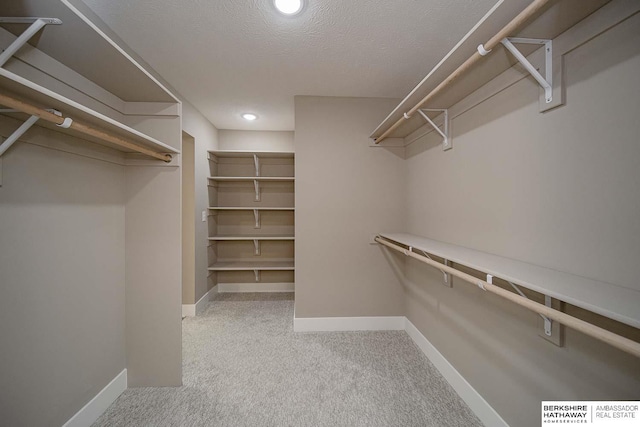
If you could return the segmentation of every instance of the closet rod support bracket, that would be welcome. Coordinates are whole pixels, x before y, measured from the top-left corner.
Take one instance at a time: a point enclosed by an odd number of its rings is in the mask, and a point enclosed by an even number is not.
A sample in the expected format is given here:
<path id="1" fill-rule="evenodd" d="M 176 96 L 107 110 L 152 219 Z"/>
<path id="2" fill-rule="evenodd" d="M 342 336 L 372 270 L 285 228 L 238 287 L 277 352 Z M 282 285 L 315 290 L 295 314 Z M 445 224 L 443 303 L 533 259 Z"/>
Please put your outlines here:
<path id="1" fill-rule="evenodd" d="M 418 112 L 433 128 L 436 131 L 442 136 L 443 140 L 442 147 L 445 152 L 453 147 L 452 146 L 451 139 L 449 133 L 449 117 L 447 109 L 419 109 Z M 425 112 L 435 112 L 433 111 L 443 113 L 444 118 L 443 131 L 435 123 Z"/>
<path id="2" fill-rule="evenodd" d="M 452 276 L 448 273 L 444 271 L 442 271 L 444 278 L 444 284 L 449 287 L 453 287 L 452 280 Z M 444 260 L 444 265 L 448 267 L 451 267 L 451 263 L 449 260 L 445 259 Z"/>
<path id="3" fill-rule="evenodd" d="M 552 40 L 546 39 L 520 38 L 504 38 L 501 42 L 503 45 L 534 78 L 545 91 L 545 99 L 546 103 L 551 103 L 553 99 L 552 95 L 553 81 L 553 67 Z M 515 46 L 514 43 L 521 44 L 529 44 L 544 45 L 545 53 L 545 76 L 543 77 L 540 73 Z"/>
<path id="4" fill-rule="evenodd" d="M 545 316 L 543 316 L 544 324 L 544 332 L 546 336 L 551 337 L 552 335 L 552 320 Z M 551 308 L 552 306 L 551 301 L 551 297 L 547 295 L 545 295 L 545 304 L 546 306 Z"/>
<path id="5" fill-rule="evenodd" d="M 0 55 L 0 67 L 3 67 L 6 62 L 21 48 L 37 33 L 46 25 L 58 25 L 63 24 L 61 20 L 54 18 L 12 17 L 0 17 L 0 23 L 15 24 L 30 24 L 28 28 L 7 47 Z"/>
<path id="6" fill-rule="evenodd" d="M 66 118 L 62 118 L 64 119 L 62 123 L 58 124 L 56 124 L 56 126 L 67 129 L 68 128 L 70 128 L 73 122 L 72 118 L 67 117 Z M 47 109 L 46 111 L 56 115 L 57 116 L 62 117 L 62 113 L 60 111 L 53 109 Z"/>

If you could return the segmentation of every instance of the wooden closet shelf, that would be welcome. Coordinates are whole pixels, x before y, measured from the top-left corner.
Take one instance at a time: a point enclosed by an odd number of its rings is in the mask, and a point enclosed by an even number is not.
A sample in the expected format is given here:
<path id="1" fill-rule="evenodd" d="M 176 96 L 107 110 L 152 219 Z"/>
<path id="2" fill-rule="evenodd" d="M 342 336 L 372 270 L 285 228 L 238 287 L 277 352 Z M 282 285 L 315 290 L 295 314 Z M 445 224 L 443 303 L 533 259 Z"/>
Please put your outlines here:
<path id="1" fill-rule="evenodd" d="M 210 210 L 219 211 L 251 211 L 255 210 L 262 211 L 295 211 L 295 207 L 237 207 L 216 207 L 212 206 L 207 208 Z"/>
<path id="2" fill-rule="evenodd" d="M 215 263 L 208 268 L 209 271 L 252 271 L 256 270 L 263 271 L 281 271 L 294 270 L 294 260 L 288 260 L 286 261 L 219 261 Z"/>
<path id="3" fill-rule="evenodd" d="M 255 155 L 261 158 L 294 158 L 295 154 L 292 152 L 274 152 L 252 151 L 221 151 L 211 150 L 207 152 L 220 158 L 251 158 Z"/>
<path id="4" fill-rule="evenodd" d="M 285 181 L 283 182 L 291 181 L 291 182 L 295 181 L 295 177 L 271 177 L 267 176 L 251 177 L 239 177 L 217 176 L 211 176 L 207 178 L 212 181 L 229 182 L 243 182 L 262 181 L 260 182 L 269 181 Z"/>
<path id="5" fill-rule="evenodd" d="M 250 236 L 244 235 L 220 235 L 209 237 L 208 240 L 213 241 L 251 241 L 255 240 L 268 241 L 274 241 L 295 240 L 295 237 L 292 235 L 279 235 L 272 234 L 268 235 L 254 235 Z"/>

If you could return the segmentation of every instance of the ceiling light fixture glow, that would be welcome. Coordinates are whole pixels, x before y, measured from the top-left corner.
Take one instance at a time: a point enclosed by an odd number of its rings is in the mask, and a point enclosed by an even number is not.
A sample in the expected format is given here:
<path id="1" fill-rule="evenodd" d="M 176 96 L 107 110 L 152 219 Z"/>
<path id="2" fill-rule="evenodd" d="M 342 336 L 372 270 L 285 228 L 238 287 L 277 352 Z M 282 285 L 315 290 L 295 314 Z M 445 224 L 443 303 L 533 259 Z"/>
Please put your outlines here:
<path id="1" fill-rule="evenodd" d="M 241 117 L 248 121 L 253 121 L 257 119 L 258 118 L 257 115 L 250 113 L 245 113 L 241 115 Z"/>
<path id="2" fill-rule="evenodd" d="M 303 0 L 274 0 L 274 4 L 277 10 L 283 14 L 291 16 L 297 14 L 302 10 L 303 6 Z"/>

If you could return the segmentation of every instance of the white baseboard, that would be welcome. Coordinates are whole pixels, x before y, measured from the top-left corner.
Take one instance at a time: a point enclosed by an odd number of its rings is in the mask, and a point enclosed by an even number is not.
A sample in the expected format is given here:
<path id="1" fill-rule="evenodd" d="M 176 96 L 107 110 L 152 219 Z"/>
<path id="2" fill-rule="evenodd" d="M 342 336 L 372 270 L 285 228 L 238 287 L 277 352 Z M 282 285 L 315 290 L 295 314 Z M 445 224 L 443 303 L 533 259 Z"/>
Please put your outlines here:
<path id="1" fill-rule="evenodd" d="M 464 378 L 447 360 L 408 319 L 405 318 L 406 322 L 405 330 L 415 343 L 439 371 L 461 398 L 486 426 L 509 427 L 508 425 L 492 407 L 486 401 Z"/>
<path id="2" fill-rule="evenodd" d="M 254 283 L 218 283 L 218 292 L 223 293 L 242 293 L 265 292 L 295 292 L 295 284 L 290 282 L 277 283 L 258 282 Z"/>
<path id="3" fill-rule="evenodd" d="M 119 374 L 108 384 L 92 399 L 70 419 L 62 427 L 87 427 L 92 425 L 121 394 L 127 389 L 127 370 L 125 369 Z"/>
<path id="4" fill-rule="evenodd" d="M 210 300 L 213 295 L 218 292 L 218 286 L 214 286 L 214 287 L 204 294 L 196 304 L 182 304 L 182 317 L 194 317 L 205 309 L 207 304 Z"/>
<path id="5" fill-rule="evenodd" d="M 387 317 L 337 317 L 315 318 L 294 318 L 294 332 L 342 331 L 364 331 L 387 330 L 405 330 L 405 317 L 401 316 L 389 316 Z"/>

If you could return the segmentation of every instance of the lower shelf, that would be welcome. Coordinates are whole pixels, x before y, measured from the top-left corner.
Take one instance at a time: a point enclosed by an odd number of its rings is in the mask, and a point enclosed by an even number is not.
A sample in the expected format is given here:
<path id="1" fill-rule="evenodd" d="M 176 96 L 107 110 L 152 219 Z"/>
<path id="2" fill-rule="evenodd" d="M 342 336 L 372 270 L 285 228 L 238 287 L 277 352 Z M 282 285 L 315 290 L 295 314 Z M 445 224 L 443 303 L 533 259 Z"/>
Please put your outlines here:
<path id="1" fill-rule="evenodd" d="M 208 270 L 212 271 L 290 271 L 294 270 L 294 260 L 288 260 L 286 261 L 219 261 L 209 266 Z"/>

